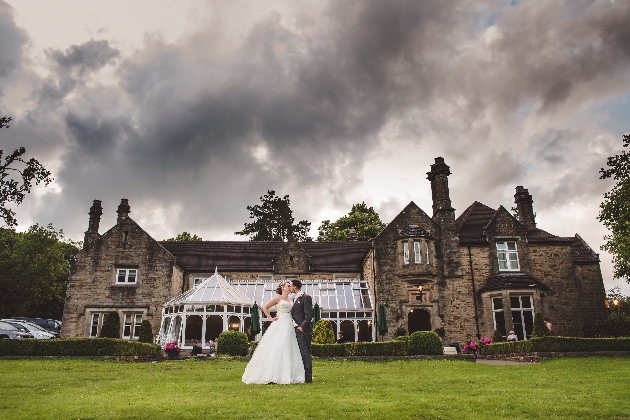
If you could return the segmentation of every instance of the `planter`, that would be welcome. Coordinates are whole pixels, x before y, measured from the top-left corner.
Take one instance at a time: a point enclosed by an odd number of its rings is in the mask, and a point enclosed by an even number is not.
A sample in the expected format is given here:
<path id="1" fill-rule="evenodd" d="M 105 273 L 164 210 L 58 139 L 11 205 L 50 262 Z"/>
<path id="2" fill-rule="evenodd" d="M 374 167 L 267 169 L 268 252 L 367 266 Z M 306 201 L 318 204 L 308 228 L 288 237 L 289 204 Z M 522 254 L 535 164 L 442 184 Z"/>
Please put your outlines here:
<path id="1" fill-rule="evenodd" d="M 173 360 L 177 359 L 178 355 L 179 352 L 175 351 L 167 351 L 168 360 Z"/>

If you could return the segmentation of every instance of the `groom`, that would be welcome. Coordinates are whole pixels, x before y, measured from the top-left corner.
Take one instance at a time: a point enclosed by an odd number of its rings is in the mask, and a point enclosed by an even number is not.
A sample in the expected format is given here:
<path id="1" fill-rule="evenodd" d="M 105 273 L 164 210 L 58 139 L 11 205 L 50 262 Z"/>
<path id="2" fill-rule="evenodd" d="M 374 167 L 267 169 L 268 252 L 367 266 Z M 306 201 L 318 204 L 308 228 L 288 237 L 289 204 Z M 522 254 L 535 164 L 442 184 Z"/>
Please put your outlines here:
<path id="1" fill-rule="evenodd" d="M 291 291 L 296 294 L 291 312 L 296 333 L 297 340 L 304 366 L 305 372 L 305 382 L 308 383 L 312 382 L 312 368 L 311 351 L 312 329 L 311 323 L 313 315 L 312 297 L 301 291 L 302 284 L 299 280 L 295 279 L 291 281 Z"/>

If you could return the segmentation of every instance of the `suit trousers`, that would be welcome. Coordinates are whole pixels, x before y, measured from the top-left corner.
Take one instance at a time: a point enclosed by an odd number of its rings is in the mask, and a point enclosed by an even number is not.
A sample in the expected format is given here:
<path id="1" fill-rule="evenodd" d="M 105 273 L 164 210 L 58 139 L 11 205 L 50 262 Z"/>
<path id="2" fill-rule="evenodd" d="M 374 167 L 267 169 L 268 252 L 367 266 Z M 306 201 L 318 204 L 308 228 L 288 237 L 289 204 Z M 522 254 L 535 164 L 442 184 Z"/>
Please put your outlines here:
<path id="1" fill-rule="evenodd" d="M 311 350 L 312 332 L 307 331 L 301 332 L 296 327 L 295 331 L 298 344 L 299 348 L 302 358 L 304 366 L 305 372 L 305 382 L 312 382 L 312 365 Z"/>

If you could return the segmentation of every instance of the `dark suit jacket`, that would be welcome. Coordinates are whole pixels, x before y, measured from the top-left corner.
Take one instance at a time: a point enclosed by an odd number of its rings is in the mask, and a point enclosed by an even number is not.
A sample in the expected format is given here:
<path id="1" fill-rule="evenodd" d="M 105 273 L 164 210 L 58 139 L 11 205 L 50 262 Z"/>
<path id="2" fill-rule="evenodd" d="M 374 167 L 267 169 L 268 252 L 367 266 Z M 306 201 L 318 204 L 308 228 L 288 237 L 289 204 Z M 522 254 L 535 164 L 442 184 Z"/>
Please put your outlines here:
<path id="1" fill-rule="evenodd" d="M 295 322 L 306 332 L 312 332 L 312 325 L 311 325 L 313 314 L 313 309 L 312 300 L 311 296 L 305 294 L 295 299 L 292 309 L 292 317 Z"/>

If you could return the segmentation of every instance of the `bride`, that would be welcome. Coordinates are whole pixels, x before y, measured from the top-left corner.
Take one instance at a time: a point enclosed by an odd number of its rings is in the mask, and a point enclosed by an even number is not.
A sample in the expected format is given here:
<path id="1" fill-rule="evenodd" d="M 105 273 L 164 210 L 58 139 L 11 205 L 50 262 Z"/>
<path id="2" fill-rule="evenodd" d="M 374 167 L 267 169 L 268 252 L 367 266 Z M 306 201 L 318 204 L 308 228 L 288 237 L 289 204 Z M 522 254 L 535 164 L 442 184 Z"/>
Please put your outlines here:
<path id="1" fill-rule="evenodd" d="M 269 301 L 261 308 L 268 319 L 272 319 L 272 322 L 261 339 L 242 377 L 243 382 L 249 384 L 260 384 L 273 383 L 280 384 L 303 383 L 305 379 L 304 367 L 297 341 L 291 313 L 293 303 L 288 297 L 290 290 L 290 282 L 280 283 L 276 290 L 277 296 Z M 278 313 L 275 318 L 271 318 L 269 310 L 275 304 Z"/>

